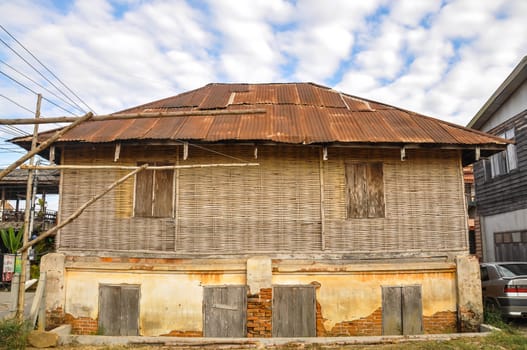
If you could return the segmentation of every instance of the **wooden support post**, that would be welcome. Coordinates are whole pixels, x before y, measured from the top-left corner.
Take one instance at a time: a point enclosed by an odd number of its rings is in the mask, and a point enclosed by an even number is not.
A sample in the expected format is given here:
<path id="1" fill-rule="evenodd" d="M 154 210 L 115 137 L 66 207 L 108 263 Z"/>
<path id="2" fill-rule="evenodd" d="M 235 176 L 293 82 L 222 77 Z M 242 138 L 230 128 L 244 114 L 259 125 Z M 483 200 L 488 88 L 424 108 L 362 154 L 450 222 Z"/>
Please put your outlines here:
<path id="1" fill-rule="evenodd" d="M 81 215 L 84 210 L 94 203 L 99 199 L 112 190 L 112 189 L 126 181 L 129 177 L 133 176 L 137 173 L 147 168 L 148 164 L 145 164 L 121 178 L 110 185 L 102 192 L 93 197 L 79 208 L 71 215 L 65 220 L 56 226 L 47 231 L 40 235 L 35 239 L 27 243 L 21 248 L 17 251 L 20 252 L 27 251 L 28 248 L 50 236 L 54 235 L 60 229 L 68 224 Z"/>
<path id="2" fill-rule="evenodd" d="M 328 157 L 327 156 L 327 149 L 328 148 L 324 147 L 319 161 L 319 168 L 320 190 L 320 209 L 321 231 L 321 249 L 325 251 L 325 207 L 324 184 L 324 156 Z"/>
<path id="3" fill-rule="evenodd" d="M 1 206 L 0 211 L 0 221 L 3 221 L 3 219 L 5 208 L 6 197 L 5 194 L 5 188 L 2 188 L 2 196 L 0 206 Z"/>
<path id="4" fill-rule="evenodd" d="M 51 164 L 55 164 L 55 146 L 53 145 L 50 146 L 49 156 L 49 160 Z"/>
<path id="5" fill-rule="evenodd" d="M 188 142 L 184 142 L 183 145 L 183 160 L 187 160 L 188 158 Z"/>
<path id="6" fill-rule="evenodd" d="M 400 155 L 401 161 L 406 161 L 407 158 L 406 153 L 406 147 L 404 146 L 402 147 L 401 147 L 400 151 Z"/>
<path id="7" fill-rule="evenodd" d="M 9 311 L 14 314 L 16 314 L 16 312 L 18 305 L 18 294 L 20 282 L 20 274 L 18 273 L 14 273 L 11 281 L 11 285 L 10 300 L 11 302 Z"/>
<path id="8" fill-rule="evenodd" d="M 89 119 L 93 117 L 93 114 L 90 112 L 74 122 L 68 126 L 64 128 L 59 130 L 52 136 L 42 143 L 37 147 L 26 154 L 6 168 L 0 173 L 0 180 L 16 168 L 32 157 L 48 147 L 66 133 L 80 124 Z"/>
<path id="9" fill-rule="evenodd" d="M 254 159 L 258 159 L 258 147 L 259 146 L 255 145 L 254 150 Z"/>
<path id="10" fill-rule="evenodd" d="M 46 272 L 41 272 L 39 279 L 37 288 L 32 304 L 30 311 L 29 320 L 32 327 L 34 328 L 38 316 L 39 318 L 39 330 L 44 330 L 40 325 L 42 323 L 42 319 L 40 317 L 40 311 L 43 304 L 45 309 L 45 294 L 46 276 Z M 45 320 L 45 311 L 43 319 Z"/>
<path id="11" fill-rule="evenodd" d="M 481 156 L 481 152 L 480 147 L 476 147 L 475 152 L 475 160 L 478 161 L 479 161 Z"/>
<path id="12" fill-rule="evenodd" d="M 117 162 L 119 160 L 121 148 L 121 143 L 117 143 L 115 146 L 114 161 L 115 162 Z"/>
<path id="13" fill-rule="evenodd" d="M 29 240 L 30 230 L 32 226 L 32 222 L 30 222 L 34 191 L 33 190 L 33 174 L 34 170 L 29 169 L 28 172 L 25 206 L 23 240 L 23 245 L 27 244 Z M 19 320 L 23 320 L 25 303 L 25 291 L 26 271 L 28 264 L 28 254 L 27 250 L 21 252 L 21 264 L 20 283 L 18 293 L 18 299 L 17 316 Z M 31 153 L 36 149 L 38 133 L 38 124 L 35 124 L 34 127 L 31 145 Z M 37 98 L 37 103 L 35 115 L 36 120 L 40 118 L 40 111 L 42 95 L 38 93 Z M 34 162 L 34 153 L 29 160 L 32 166 Z"/>

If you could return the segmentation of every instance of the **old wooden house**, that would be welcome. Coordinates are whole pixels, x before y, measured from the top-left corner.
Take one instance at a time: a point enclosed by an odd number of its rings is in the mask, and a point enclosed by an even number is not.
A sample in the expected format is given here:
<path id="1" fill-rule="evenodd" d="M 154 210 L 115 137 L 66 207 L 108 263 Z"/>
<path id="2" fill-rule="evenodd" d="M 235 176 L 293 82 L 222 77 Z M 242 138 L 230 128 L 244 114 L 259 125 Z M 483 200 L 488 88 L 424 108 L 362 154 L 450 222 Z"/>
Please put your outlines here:
<path id="1" fill-rule="evenodd" d="M 478 241 L 479 251 L 484 261 L 527 261 L 527 100 L 527 56 L 525 56 L 502 83 L 469 123 L 469 127 L 509 139 L 515 142 L 508 145 L 507 149 L 475 164 L 474 168 L 476 189 Z"/>
<path id="2" fill-rule="evenodd" d="M 49 321 L 71 323 L 76 333 L 241 337 L 329 336 L 434 333 L 477 329 L 482 316 L 478 263 L 468 252 L 467 224 L 462 166 L 506 148 L 505 140 L 381 103 L 358 98 L 312 83 L 282 84 L 211 84 L 179 95 L 126 110 L 121 113 L 144 113 L 145 117 L 123 120 L 89 121 L 68 132 L 54 144 L 55 161 L 61 165 L 60 218 L 68 217 L 83 203 L 132 169 L 147 163 L 150 167 L 118 186 L 58 233 L 56 254 L 49 255 L 41 267 L 48 272 L 47 304 Z M 152 118 L 154 112 L 186 111 L 194 115 Z M 28 148 L 28 138 L 13 141 Z M 52 133 L 39 134 L 42 141 Z"/>

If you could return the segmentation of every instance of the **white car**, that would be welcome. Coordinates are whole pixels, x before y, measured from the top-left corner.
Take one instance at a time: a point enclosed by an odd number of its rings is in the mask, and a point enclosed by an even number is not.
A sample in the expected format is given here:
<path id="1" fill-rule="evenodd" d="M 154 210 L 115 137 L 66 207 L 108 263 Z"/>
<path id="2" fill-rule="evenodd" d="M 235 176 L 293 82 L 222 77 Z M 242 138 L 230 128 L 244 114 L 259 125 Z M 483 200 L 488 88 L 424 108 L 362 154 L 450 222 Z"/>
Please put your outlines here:
<path id="1" fill-rule="evenodd" d="M 506 318 L 518 318 L 520 317 L 527 318 L 527 262 L 496 262 L 492 263 L 484 263 L 480 264 L 483 301 L 485 309 L 500 311 L 502 316 Z"/>

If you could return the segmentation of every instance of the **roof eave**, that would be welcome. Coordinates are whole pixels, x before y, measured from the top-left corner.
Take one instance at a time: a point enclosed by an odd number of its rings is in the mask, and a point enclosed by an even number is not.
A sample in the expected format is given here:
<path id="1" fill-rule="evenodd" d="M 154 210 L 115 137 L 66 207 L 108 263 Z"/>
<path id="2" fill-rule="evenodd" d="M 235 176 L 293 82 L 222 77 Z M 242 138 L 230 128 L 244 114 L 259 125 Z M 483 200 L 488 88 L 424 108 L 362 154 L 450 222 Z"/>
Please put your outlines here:
<path id="1" fill-rule="evenodd" d="M 467 125 L 467 127 L 475 129 L 480 129 L 489 119 L 508 99 L 527 78 L 527 56 L 525 56 L 509 75 L 480 109 Z"/>

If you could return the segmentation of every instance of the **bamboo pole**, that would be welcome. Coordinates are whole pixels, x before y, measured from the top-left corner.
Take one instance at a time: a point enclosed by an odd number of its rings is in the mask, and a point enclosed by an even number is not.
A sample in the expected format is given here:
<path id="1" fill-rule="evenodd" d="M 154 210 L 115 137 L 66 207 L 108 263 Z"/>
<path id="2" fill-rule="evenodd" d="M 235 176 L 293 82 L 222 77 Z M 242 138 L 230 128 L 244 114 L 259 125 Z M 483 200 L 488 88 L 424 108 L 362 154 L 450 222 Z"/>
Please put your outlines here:
<path id="1" fill-rule="evenodd" d="M 33 200 L 33 174 L 34 170 L 30 169 L 28 173 L 25 204 L 23 240 L 23 245 L 27 244 L 29 240 L 30 226 L 30 219 Z M 27 250 L 21 252 L 21 262 L 20 283 L 18 291 L 18 295 L 17 316 L 19 320 L 23 320 L 25 304 L 25 289 L 26 273 L 28 254 Z M 34 124 L 31 146 L 31 153 L 36 149 L 39 124 Z M 40 119 L 40 113 L 42 94 L 37 94 L 37 102 L 35 114 L 35 119 Z M 34 159 L 34 153 L 29 159 L 30 165 L 33 165 Z"/>
<path id="2" fill-rule="evenodd" d="M 37 147 L 26 154 L 6 168 L 0 172 L 0 180 L 8 174 L 13 170 L 38 153 L 45 149 L 54 142 L 62 136 L 67 132 L 74 128 L 85 121 L 93 117 L 93 114 L 90 112 L 85 115 L 68 126 L 64 128 L 59 130 L 52 136 L 42 143 Z"/>
<path id="3" fill-rule="evenodd" d="M 108 165 L 37 165 L 23 165 L 19 167 L 22 169 L 54 170 L 109 170 L 113 169 L 120 170 L 134 170 L 143 166 L 130 166 Z M 219 167 L 236 167 L 259 166 L 259 163 L 215 163 L 211 164 L 203 164 L 181 165 L 153 166 L 147 166 L 147 170 L 162 170 L 185 169 Z"/>
<path id="4" fill-rule="evenodd" d="M 39 236 L 35 239 L 26 243 L 23 247 L 17 251 L 22 252 L 27 251 L 28 248 L 48 237 L 55 234 L 58 230 L 65 226 L 81 215 L 84 210 L 112 190 L 112 189 L 126 181 L 129 177 L 133 176 L 137 173 L 147 168 L 149 164 L 144 164 L 113 183 L 107 187 L 104 191 L 98 194 L 85 203 L 64 221 L 58 225 L 52 228 Z"/>
<path id="5" fill-rule="evenodd" d="M 153 112 L 131 113 L 120 113 L 105 115 L 99 115 L 92 118 L 93 121 L 117 120 L 124 119 L 151 118 L 180 117 L 195 116 L 237 115 L 256 114 L 266 113 L 266 109 L 248 109 L 230 110 L 227 109 L 223 110 L 209 110 L 189 111 L 167 112 Z M 68 123 L 76 121 L 83 117 L 46 117 L 38 120 L 33 118 L 24 118 L 0 119 L 0 124 L 7 125 L 13 125 L 55 123 Z"/>

